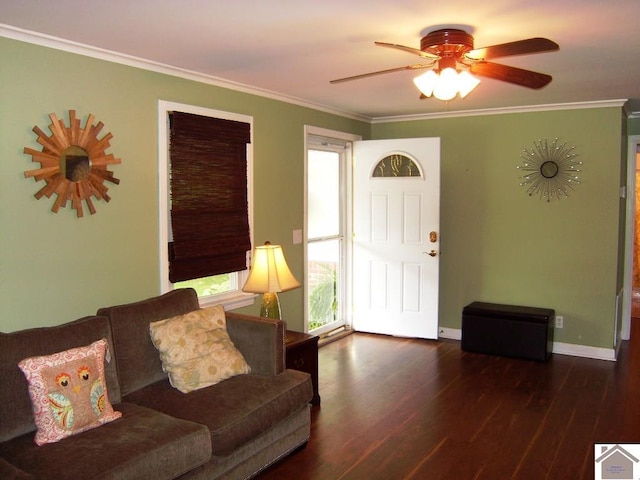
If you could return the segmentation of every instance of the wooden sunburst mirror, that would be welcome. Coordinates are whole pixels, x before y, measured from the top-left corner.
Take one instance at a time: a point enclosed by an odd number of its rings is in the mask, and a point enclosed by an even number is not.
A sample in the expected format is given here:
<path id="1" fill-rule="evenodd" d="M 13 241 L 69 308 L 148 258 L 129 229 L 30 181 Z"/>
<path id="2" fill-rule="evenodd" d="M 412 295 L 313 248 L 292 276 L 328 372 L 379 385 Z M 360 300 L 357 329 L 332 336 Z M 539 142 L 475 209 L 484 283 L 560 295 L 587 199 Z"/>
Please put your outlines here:
<path id="1" fill-rule="evenodd" d="M 38 137 L 37 141 L 42 147 L 42 152 L 29 147 L 24 147 L 24 153 L 31 155 L 34 162 L 40 163 L 41 168 L 23 172 L 26 178 L 32 177 L 37 181 L 45 180 L 46 185 L 35 194 L 35 198 L 57 196 L 52 208 L 54 213 L 71 201 L 71 207 L 76 210 L 78 218 L 83 216 L 83 200 L 91 214 L 97 213 L 91 197 L 108 202 L 110 199 L 105 181 L 117 184 L 121 181 L 114 177 L 112 172 L 106 169 L 109 165 L 120 164 L 122 160 L 106 153 L 113 135 L 109 132 L 99 139 L 98 135 L 104 126 L 101 121 L 94 125 L 94 115 L 88 114 L 84 129 L 74 110 L 69 110 L 69 127 L 53 113 L 49 115 L 51 122 L 49 129 L 52 135 L 48 135 L 37 126 L 32 129 Z"/>

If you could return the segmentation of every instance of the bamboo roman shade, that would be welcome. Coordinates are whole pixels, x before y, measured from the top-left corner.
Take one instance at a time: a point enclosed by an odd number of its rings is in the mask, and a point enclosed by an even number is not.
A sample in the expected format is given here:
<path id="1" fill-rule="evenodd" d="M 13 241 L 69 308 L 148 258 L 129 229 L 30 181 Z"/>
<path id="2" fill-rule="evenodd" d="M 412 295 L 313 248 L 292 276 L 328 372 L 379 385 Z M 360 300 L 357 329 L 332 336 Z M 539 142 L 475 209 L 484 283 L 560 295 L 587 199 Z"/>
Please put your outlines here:
<path id="1" fill-rule="evenodd" d="M 171 112 L 170 117 L 170 164 L 171 226 L 174 240 L 169 243 L 169 278 L 172 283 L 246 269 L 246 252 L 251 249 L 248 215 L 246 146 L 250 141 L 250 124 L 180 112 Z"/>

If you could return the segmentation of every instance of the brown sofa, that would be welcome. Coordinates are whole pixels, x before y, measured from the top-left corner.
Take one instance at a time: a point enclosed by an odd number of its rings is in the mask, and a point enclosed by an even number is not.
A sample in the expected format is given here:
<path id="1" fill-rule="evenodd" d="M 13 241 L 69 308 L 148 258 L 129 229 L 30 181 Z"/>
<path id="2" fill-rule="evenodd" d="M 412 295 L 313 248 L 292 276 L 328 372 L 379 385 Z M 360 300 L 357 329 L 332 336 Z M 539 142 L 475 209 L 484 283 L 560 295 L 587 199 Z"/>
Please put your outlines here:
<path id="1" fill-rule="evenodd" d="M 306 444 L 310 430 L 309 402 L 312 396 L 311 380 L 307 374 L 284 368 L 284 322 L 227 312 L 227 328 L 234 345 L 242 352 L 253 372 L 233 377 L 215 385 L 186 394 L 180 392 L 170 385 L 149 335 L 149 323 L 189 312 L 199 308 L 197 296 L 192 289 L 181 289 L 139 302 L 100 309 L 96 315 L 58 326 L 39 328 L 0 334 L 0 403 L 0 479 L 174 479 L 240 479 L 249 478 L 292 451 Z M 49 354 L 88 344 L 106 337 L 112 353 L 112 361 L 106 365 L 105 373 L 109 396 L 115 410 L 122 412 L 122 418 L 94 429 L 42 446 L 36 446 L 33 440 L 35 428 L 26 380 L 16 364 L 25 357 Z"/>

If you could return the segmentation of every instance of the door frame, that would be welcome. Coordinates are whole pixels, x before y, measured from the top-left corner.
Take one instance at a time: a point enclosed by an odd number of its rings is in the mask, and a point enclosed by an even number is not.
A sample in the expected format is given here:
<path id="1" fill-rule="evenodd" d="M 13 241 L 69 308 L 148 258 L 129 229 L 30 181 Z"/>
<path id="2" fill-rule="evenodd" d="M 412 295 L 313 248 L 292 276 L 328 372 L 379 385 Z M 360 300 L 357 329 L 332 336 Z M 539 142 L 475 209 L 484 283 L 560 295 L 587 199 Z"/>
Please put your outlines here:
<path id="1" fill-rule="evenodd" d="M 347 208 L 345 214 L 345 230 L 344 234 L 345 248 L 344 269 L 345 267 L 344 313 L 345 328 L 351 328 L 352 322 L 353 301 L 352 286 L 352 270 L 353 266 L 352 253 L 353 226 L 352 222 L 353 214 L 353 161 L 352 148 L 350 148 L 346 158 L 345 173 L 345 193 L 344 204 Z M 303 210 L 305 230 L 308 220 L 307 188 L 308 174 L 307 168 L 309 144 L 308 140 L 309 136 L 320 136 L 344 141 L 349 143 L 362 140 L 362 136 L 305 124 L 304 129 L 304 201 Z M 308 275 L 308 253 L 307 232 L 305 231 L 303 236 L 303 249 L 305 288 Z M 308 332 L 308 292 L 305 292 L 303 303 L 304 314 L 303 325 L 304 332 Z"/>
<path id="2" fill-rule="evenodd" d="M 620 331 L 621 340 L 630 340 L 630 335 L 631 325 L 633 282 L 633 260 L 635 239 L 636 174 L 638 150 L 640 147 L 640 135 L 628 135 L 627 152 L 627 168 L 626 201 L 625 241 L 624 262 L 623 299 L 622 317 Z"/>

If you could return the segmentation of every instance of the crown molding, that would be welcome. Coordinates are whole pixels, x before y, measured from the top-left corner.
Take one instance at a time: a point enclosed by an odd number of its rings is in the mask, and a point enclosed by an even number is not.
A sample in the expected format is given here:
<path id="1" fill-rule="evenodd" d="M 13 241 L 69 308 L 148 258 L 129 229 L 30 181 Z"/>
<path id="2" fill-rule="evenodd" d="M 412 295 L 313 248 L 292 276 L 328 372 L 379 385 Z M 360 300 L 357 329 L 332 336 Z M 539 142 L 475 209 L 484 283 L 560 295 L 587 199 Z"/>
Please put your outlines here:
<path id="1" fill-rule="evenodd" d="M 631 99 L 626 103 L 624 108 L 627 118 L 640 118 L 640 99 L 634 98 L 636 99 Z"/>
<path id="2" fill-rule="evenodd" d="M 406 115 L 400 116 L 377 117 L 372 119 L 372 123 L 386 123 L 436 119 L 492 115 L 518 113 L 526 113 L 546 111 L 584 109 L 614 107 L 623 107 L 626 103 L 628 99 L 616 99 L 612 100 L 568 103 L 536 105 L 470 110 L 453 111 L 425 114 Z"/>
<path id="3" fill-rule="evenodd" d="M 373 117 L 342 110 L 264 89 L 161 63 L 72 41 L 49 35 L 31 31 L 0 23 L 0 36 L 20 41 L 115 63 L 173 76 L 253 95 L 296 105 L 339 116 L 373 124 L 411 121 L 489 115 L 589 108 L 622 107 L 629 100 L 623 99 L 589 102 L 568 103 L 455 111 L 435 113 Z M 638 118 L 640 111 L 627 111 L 629 118 Z"/>
<path id="4" fill-rule="evenodd" d="M 28 43 L 124 65 L 173 76 L 227 89 L 271 99 L 304 107 L 323 112 L 370 123 L 372 119 L 368 116 L 356 114 L 309 101 L 260 88 L 165 64 L 68 40 L 58 37 L 22 29 L 9 25 L 0 23 L 0 36 Z"/>

